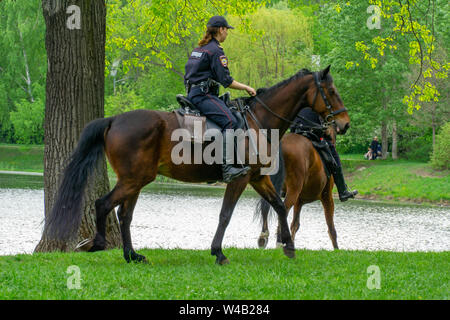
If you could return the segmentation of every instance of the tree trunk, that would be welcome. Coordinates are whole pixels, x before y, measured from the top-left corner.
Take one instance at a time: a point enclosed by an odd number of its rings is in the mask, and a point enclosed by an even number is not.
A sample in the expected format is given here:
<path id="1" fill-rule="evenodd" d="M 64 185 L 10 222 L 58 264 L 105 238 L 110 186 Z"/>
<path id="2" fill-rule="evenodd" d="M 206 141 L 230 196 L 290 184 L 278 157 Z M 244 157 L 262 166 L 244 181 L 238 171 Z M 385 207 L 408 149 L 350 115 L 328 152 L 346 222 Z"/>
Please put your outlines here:
<path id="1" fill-rule="evenodd" d="M 392 159 L 397 160 L 398 158 L 398 143 L 397 128 L 397 124 L 395 119 L 393 120 L 392 139 Z"/>
<path id="2" fill-rule="evenodd" d="M 433 146 L 432 150 L 434 150 L 435 146 L 436 127 L 436 104 L 437 103 L 433 102 L 432 113 L 432 148 Z"/>
<path id="3" fill-rule="evenodd" d="M 383 120 L 381 126 L 381 131 L 382 155 L 382 159 L 386 159 L 387 157 L 388 145 L 387 126 L 386 122 L 387 121 Z"/>
<path id="4" fill-rule="evenodd" d="M 43 0 L 43 13 L 46 25 L 46 46 L 48 61 L 48 68 L 46 86 L 44 173 L 45 214 L 46 218 L 50 213 L 55 201 L 61 175 L 85 125 L 92 120 L 104 117 L 104 89 L 106 5 L 104 1 L 78 0 Z M 107 174 L 105 158 L 103 156 L 102 163 L 89 180 L 84 195 L 83 214 L 81 226 L 78 235 L 78 241 L 94 237 L 96 231 L 95 222 L 95 210 L 94 201 L 109 192 L 109 183 Z M 109 214 L 107 226 L 107 247 L 116 247 L 120 245 L 121 241 L 120 231 L 115 214 Z M 65 244 L 52 242 L 46 236 L 45 228 L 42 237 L 35 251 L 48 251 L 73 249 L 76 243 Z M 70 11 L 66 13 L 67 8 L 72 5 L 80 7 L 80 14 L 78 18 L 81 23 L 78 28 L 69 28 L 68 19 L 77 19 L 77 13 Z"/>
<path id="5" fill-rule="evenodd" d="M 22 51 L 24 59 L 25 73 L 26 76 L 22 76 L 27 85 L 26 92 L 29 96 L 29 99 L 31 103 L 35 102 L 35 100 L 32 91 L 32 84 L 29 69 L 28 60 L 27 56 L 23 39 L 22 31 L 21 31 L 19 25 L 18 27 L 19 37 L 20 39 Z"/>

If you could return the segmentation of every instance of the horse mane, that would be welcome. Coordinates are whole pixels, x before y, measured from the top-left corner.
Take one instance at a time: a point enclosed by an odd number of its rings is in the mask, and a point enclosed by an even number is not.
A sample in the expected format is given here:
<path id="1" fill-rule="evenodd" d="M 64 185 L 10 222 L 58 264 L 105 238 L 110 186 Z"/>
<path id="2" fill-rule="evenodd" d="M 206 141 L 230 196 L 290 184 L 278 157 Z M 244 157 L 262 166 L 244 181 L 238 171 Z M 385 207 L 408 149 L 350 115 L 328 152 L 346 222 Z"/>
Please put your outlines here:
<path id="1" fill-rule="evenodd" d="M 291 82 L 307 75 L 314 74 L 309 69 L 303 68 L 295 74 L 289 78 L 282 81 L 268 88 L 261 88 L 257 89 L 257 94 L 256 96 L 261 99 L 263 99 L 267 97 L 272 95 L 274 92 L 290 83 Z M 243 98 L 246 104 L 249 104 L 253 102 L 255 97 L 247 97 Z"/>

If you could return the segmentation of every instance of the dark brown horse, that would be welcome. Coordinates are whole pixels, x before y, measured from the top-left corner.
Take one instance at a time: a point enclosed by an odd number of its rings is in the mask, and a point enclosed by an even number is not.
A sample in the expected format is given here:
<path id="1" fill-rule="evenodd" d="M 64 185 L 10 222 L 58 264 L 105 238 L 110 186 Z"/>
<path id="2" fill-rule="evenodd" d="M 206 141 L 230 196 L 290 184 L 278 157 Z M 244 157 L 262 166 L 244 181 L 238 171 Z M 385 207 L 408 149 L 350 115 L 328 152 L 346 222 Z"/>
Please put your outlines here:
<path id="1" fill-rule="evenodd" d="M 318 153 L 309 139 L 302 135 L 294 133 L 290 133 L 285 135 L 281 141 L 282 159 L 280 169 L 276 175 L 270 177 L 277 191 L 285 193 L 285 204 L 287 212 L 294 206 L 293 218 L 290 226 L 293 242 L 300 225 L 300 212 L 303 205 L 309 203 L 320 200 L 324 209 L 325 216 L 328 229 L 328 233 L 333 245 L 334 249 L 338 249 L 337 236 L 333 221 L 334 213 L 334 201 L 332 195 L 334 180 L 332 175 L 328 178 L 322 161 Z M 268 227 L 268 215 L 270 211 L 269 203 L 261 199 L 257 206 L 255 214 L 257 216 L 262 215 L 262 231 L 258 240 L 258 246 L 263 249 L 267 246 L 269 234 Z M 332 137 L 333 142 L 335 142 L 336 132 L 332 125 L 327 129 L 327 134 Z M 277 245 L 280 245 L 279 230 L 278 226 L 277 235 Z"/>
<path id="2" fill-rule="evenodd" d="M 118 214 L 123 242 L 123 249 L 125 261 L 146 261 L 145 257 L 136 253 L 133 249 L 131 240 L 130 227 L 133 211 L 142 188 L 153 181 L 158 174 L 187 182 L 197 182 L 218 181 L 222 179 L 221 164 L 174 164 L 171 158 L 171 151 L 178 142 L 171 139 L 172 132 L 179 127 L 176 115 L 168 112 L 145 110 L 136 110 L 113 117 L 95 120 L 87 125 L 83 131 L 80 140 L 64 173 L 55 204 L 46 222 L 47 235 L 58 242 L 75 238 L 81 219 L 80 205 L 87 180 L 104 152 L 118 178 L 117 183 L 111 192 L 96 201 L 97 231 L 91 251 L 103 250 L 105 246 L 105 223 L 107 214 L 119 205 Z M 337 93 L 328 68 L 316 73 L 304 70 L 246 101 L 255 117 L 247 116 L 250 127 L 259 132 L 260 128 L 279 130 L 280 139 L 300 109 L 309 106 L 324 117 L 332 118 L 340 129 L 345 132 L 349 126 L 349 117 Z M 267 175 L 261 175 L 260 170 L 263 165 L 259 162 L 252 165 L 248 174 L 233 181 L 227 185 L 220 214 L 218 227 L 211 245 L 211 254 L 216 256 L 216 263 L 223 264 L 228 262 L 222 251 L 222 241 L 237 201 L 248 183 L 277 211 L 279 221 L 284 253 L 289 257 L 295 257 L 295 249 L 289 230 L 285 206 Z"/>

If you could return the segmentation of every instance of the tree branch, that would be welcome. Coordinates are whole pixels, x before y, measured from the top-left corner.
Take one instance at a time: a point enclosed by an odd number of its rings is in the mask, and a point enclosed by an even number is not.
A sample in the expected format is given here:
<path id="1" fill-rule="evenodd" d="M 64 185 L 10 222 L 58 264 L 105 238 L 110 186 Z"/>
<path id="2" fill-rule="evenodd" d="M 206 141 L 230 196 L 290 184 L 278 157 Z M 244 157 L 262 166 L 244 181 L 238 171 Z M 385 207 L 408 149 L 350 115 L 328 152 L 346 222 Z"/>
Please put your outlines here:
<path id="1" fill-rule="evenodd" d="M 420 68 L 418 77 L 415 82 L 413 86 L 415 86 L 419 80 L 422 74 L 423 68 L 423 53 L 421 44 L 419 39 L 414 29 L 413 25 L 412 14 L 411 16 L 410 5 L 409 0 L 407 0 L 407 9 L 409 14 L 409 18 L 411 25 L 411 29 L 418 43 L 419 47 L 420 57 L 421 55 L 420 64 Z"/>

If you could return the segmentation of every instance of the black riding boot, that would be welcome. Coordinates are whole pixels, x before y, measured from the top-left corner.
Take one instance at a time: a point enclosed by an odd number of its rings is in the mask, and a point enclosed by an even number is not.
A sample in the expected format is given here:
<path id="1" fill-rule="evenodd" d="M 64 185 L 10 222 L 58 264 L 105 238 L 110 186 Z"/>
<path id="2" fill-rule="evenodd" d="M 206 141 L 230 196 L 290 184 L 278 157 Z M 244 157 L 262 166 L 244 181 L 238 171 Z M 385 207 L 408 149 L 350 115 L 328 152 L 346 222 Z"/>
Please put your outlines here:
<path id="1" fill-rule="evenodd" d="M 355 195 L 359 193 L 355 189 L 354 191 L 350 191 L 345 183 L 342 167 L 337 167 L 334 174 L 333 173 L 334 181 L 338 190 L 340 202 L 341 200 L 342 202 L 346 201 L 350 198 L 354 198 Z"/>
<path id="2" fill-rule="evenodd" d="M 227 155 L 227 134 L 234 135 L 233 132 L 227 133 L 226 129 L 223 133 L 223 158 L 222 171 L 223 177 L 222 182 L 228 183 L 235 179 L 239 177 L 247 174 L 251 167 L 246 166 L 238 167 L 234 167 L 232 164 L 235 158 L 231 155 Z M 235 147 L 234 142 L 234 136 L 229 143 L 232 144 L 233 148 Z"/>

